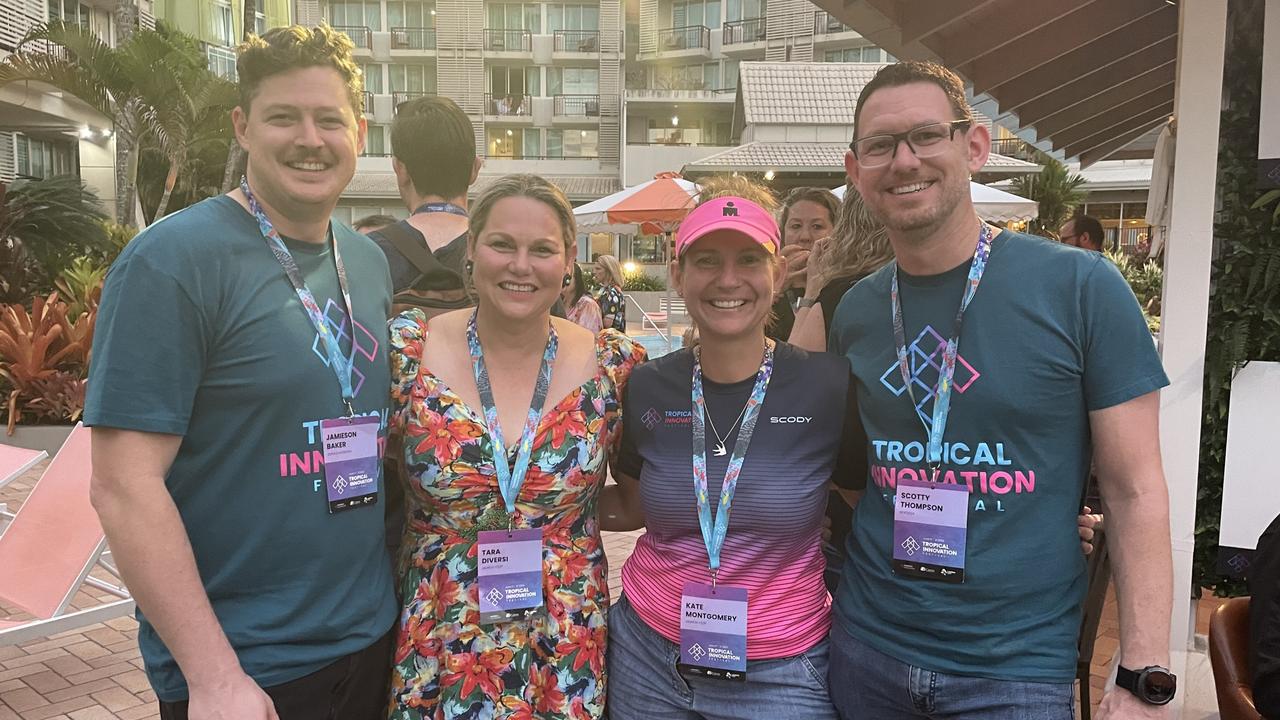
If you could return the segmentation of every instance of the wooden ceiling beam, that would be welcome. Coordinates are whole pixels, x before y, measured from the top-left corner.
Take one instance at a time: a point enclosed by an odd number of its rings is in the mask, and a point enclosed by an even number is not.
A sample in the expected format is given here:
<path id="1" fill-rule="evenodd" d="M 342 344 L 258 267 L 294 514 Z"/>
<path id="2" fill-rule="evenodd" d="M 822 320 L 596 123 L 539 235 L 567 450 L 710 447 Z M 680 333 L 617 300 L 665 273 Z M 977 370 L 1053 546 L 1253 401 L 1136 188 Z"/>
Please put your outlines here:
<path id="1" fill-rule="evenodd" d="M 901 29 L 901 39 L 904 44 L 924 40 L 954 25 L 963 19 L 996 5 L 999 0 L 967 0 L 967 3 L 954 0 L 934 0 L 926 3 L 917 2 L 899 4 L 898 24 Z"/>
<path id="2" fill-rule="evenodd" d="M 1102 92 L 1118 83 L 1123 78 L 1130 77 L 1162 65 L 1177 56 L 1177 35 L 1171 35 L 1153 43 L 1128 47 L 1122 57 L 1107 59 L 1095 58 L 1092 62 L 1086 59 L 1075 63 L 1060 60 L 1007 84 L 992 94 L 998 101 L 1002 110 L 1015 112 L 1022 106 L 1036 99 L 1061 92 L 1077 83 L 1086 83 L 1090 88 L 1089 96 Z M 1134 72 L 1126 75 L 1119 74 L 1122 66 Z"/>
<path id="3" fill-rule="evenodd" d="M 1090 114 L 1073 112 L 1062 113 L 1035 125 L 1037 135 L 1041 137 L 1051 136 L 1063 144 L 1069 144 L 1108 126 L 1108 120 L 1112 123 L 1140 114 L 1151 107 L 1161 105 L 1172 100 L 1174 92 L 1174 82 L 1170 82 L 1157 88 L 1109 106 L 1096 106 Z"/>
<path id="4" fill-rule="evenodd" d="M 933 38 L 930 43 L 939 56 L 946 58 L 949 67 L 960 67 L 997 51 L 1024 36 L 1050 24 L 1062 17 L 1082 7 L 1093 4 L 1107 4 L 1112 0 L 1015 0 L 1011 2 L 1004 2 L 975 18 L 975 24 L 982 30 L 950 33 L 946 36 Z"/>
<path id="5" fill-rule="evenodd" d="M 1139 134 L 1133 131 L 1145 131 L 1169 116 L 1173 110 L 1173 103 L 1171 99 L 1169 102 L 1136 116 L 1131 117 L 1106 129 L 1067 145 L 1063 146 L 1055 143 L 1055 147 L 1062 147 L 1067 157 L 1077 157 L 1092 150 L 1105 146 L 1119 138 L 1126 137 L 1131 140 Z"/>
<path id="6" fill-rule="evenodd" d="M 1097 92 L 1095 87 L 1086 83 L 1073 85 L 1018 108 L 1017 117 L 1023 125 L 1035 125 L 1040 121 L 1055 117 L 1060 114 L 1092 116 L 1097 113 L 1097 108 L 1113 106 L 1130 98 L 1176 80 L 1176 59 L 1171 59 L 1162 65 L 1134 75 L 1125 65 L 1136 65 L 1130 58 L 1114 67 L 1112 74 L 1117 77 L 1129 77 L 1125 81 Z"/>
<path id="7" fill-rule="evenodd" d="M 1177 14 L 1166 12 L 1170 7 L 1161 0 L 1128 0 L 1100 5 L 1089 5 L 1005 46 L 1000 53 L 988 55 L 957 69 L 972 81 L 975 94 L 992 91 L 1057 60 L 1068 62 L 1074 58 L 1074 67 L 1090 67 L 1089 61 L 1094 58 L 1110 59 L 1123 56 L 1126 50 L 1139 43 L 1156 41 L 1177 32 Z"/>
<path id="8" fill-rule="evenodd" d="M 1101 160 L 1108 159 L 1124 159 L 1128 157 L 1140 157 L 1147 158 L 1151 157 L 1151 152 L 1147 151 L 1136 154 L 1124 150 L 1125 147 L 1134 141 L 1167 121 L 1167 116 L 1157 119 L 1144 127 L 1140 127 L 1126 134 L 1120 135 L 1108 142 L 1083 152 L 1079 157 L 1081 167 L 1085 168 Z"/>

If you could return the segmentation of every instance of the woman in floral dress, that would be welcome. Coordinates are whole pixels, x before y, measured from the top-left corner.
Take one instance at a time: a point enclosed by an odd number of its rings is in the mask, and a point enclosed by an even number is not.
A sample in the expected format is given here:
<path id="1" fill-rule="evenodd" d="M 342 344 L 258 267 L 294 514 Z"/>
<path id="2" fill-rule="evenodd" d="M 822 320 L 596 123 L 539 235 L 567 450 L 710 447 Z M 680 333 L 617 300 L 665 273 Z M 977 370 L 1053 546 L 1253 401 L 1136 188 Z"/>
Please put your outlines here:
<path id="1" fill-rule="evenodd" d="M 491 186 L 472 208 L 468 258 L 479 307 L 436 316 L 428 327 L 421 311 L 409 310 L 392 321 L 393 439 L 401 443 L 409 518 L 399 569 L 403 608 L 396 646 L 389 713 L 391 718 L 551 720 L 602 717 L 605 703 L 607 568 L 597 521 L 597 504 L 610 452 L 620 435 L 619 397 L 632 367 L 644 358 L 643 348 L 609 330 L 597 335 L 549 314 L 575 256 L 572 209 L 558 189 L 536 176 L 509 176 Z M 478 589 L 477 532 L 504 528 L 541 530 L 543 604 L 522 619 L 482 623 Z M 499 477 L 517 479 L 527 458 L 527 470 L 514 492 L 500 487 Z"/>
<path id="2" fill-rule="evenodd" d="M 593 274 L 600 287 L 595 297 L 601 311 L 604 328 L 612 328 L 625 333 L 626 329 L 625 308 L 625 299 L 622 289 L 623 279 L 621 267 L 616 257 L 609 255 L 602 255 L 596 258 Z"/>

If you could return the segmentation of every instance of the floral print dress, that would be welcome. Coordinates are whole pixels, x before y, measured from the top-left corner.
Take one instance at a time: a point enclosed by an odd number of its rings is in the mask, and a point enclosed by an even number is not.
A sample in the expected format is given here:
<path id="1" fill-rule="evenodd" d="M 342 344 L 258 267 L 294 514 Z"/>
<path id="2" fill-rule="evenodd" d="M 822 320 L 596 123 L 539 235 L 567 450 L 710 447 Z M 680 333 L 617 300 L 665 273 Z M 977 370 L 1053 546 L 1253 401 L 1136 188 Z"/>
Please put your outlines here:
<path id="1" fill-rule="evenodd" d="M 396 640 L 389 714 L 392 719 L 545 720 L 600 718 L 604 713 L 605 691 L 606 616 L 609 600 L 607 565 L 597 519 L 597 503 L 606 473 L 607 457 L 621 437 L 619 397 L 632 368 L 644 359 L 644 349 L 619 333 L 605 331 L 596 338 L 599 372 L 542 413 L 529 468 L 517 502 L 516 527 L 542 527 L 545 608 L 525 620 L 480 625 L 475 533 L 481 513 L 502 501 L 493 467 L 492 450 L 481 411 L 469 407 L 418 361 L 426 334 L 426 315 L 414 308 L 391 321 L 393 431 L 402 435 L 407 482 L 408 525 L 398 573 L 403 606 Z"/>
<path id="2" fill-rule="evenodd" d="M 599 306 L 603 321 L 603 328 L 612 328 L 624 333 L 626 329 L 625 308 L 625 297 L 620 287 L 613 285 L 606 285 L 600 289 L 596 299 Z"/>

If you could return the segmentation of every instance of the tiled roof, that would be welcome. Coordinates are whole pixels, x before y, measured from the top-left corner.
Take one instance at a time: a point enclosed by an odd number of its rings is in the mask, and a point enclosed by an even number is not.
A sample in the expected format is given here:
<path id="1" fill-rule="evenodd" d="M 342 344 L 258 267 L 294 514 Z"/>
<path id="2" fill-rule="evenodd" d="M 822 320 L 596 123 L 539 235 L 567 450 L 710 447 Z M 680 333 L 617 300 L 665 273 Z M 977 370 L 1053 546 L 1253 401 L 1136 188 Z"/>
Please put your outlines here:
<path id="1" fill-rule="evenodd" d="M 820 171 L 843 172 L 845 154 L 849 147 L 843 143 L 790 142 L 752 142 L 688 163 L 685 167 L 690 170 L 703 172 L 773 170 L 777 172 L 804 171 Z M 992 153 L 982 172 L 1035 172 L 1040 169 L 1038 165 L 1009 157 Z"/>
<path id="2" fill-rule="evenodd" d="M 571 201 L 585 201 L 594 200 L 620 190 L 622 186 L 617 176 L 562 176 L 544 175 L 545 178 L 560 188 Z M 399 194 L 394 173 L 380 172 L 357 172 L 342 195 L 346 197 L 373 198 L 398 198 Z M 468 193 L 473 198 L 500 176 L 481 174 Z"/>
<path id="3" fill-rule="evenodd" d="M 851 63 L 741 62 L 740 67 L 740 84 L 746 124 L 773 124 L 780 123 L 834 125 L 853 125 L 856 102 L 861 90 L 884 64 L 878 63 Z"/>

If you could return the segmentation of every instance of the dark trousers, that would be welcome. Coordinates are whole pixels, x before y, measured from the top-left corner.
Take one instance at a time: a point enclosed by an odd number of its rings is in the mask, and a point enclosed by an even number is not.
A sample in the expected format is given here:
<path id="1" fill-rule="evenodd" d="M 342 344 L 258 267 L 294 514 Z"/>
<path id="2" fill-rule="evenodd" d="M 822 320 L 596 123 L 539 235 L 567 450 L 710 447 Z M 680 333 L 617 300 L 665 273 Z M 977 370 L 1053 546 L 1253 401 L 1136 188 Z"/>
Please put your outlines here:
<path id="1" fill-rule="evenodd" d="M 386 716 L 394 628 L 368 648 L 348 655 L 313 673 L 283 684 L 263 689 L 272 700 L 281 720 L 379 720 Z M 160 717 L 164 720 L 188 720 L 188 702 L 160 703 Z"/>

